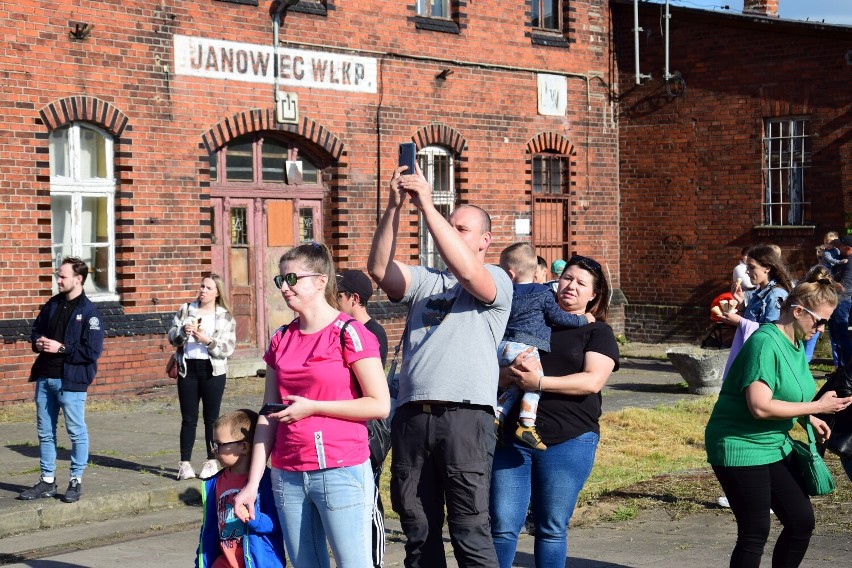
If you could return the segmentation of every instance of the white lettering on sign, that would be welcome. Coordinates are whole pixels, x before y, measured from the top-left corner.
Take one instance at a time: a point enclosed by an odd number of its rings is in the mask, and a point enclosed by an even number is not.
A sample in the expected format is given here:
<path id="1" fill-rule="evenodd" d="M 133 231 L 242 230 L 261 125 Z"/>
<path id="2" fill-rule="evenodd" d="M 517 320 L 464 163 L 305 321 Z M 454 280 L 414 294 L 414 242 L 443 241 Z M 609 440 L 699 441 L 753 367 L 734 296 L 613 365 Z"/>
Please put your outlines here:
<path id="1" fill-rule="evenodd" d="M 540 115 L 555 116 L 565 116 L 567 109 L 567 78 L 564 76 L 545 74 L 538 74 L 538 111 Z"/>
<path id="2" fill-rule="evenodd" d="M 215 79 L 274 84 L 274 52 L 272 47 L 260 45 L 175 35 L 174 40 L 175 74 Z M 377 93 L 377 60 L 372 58 L 306 50 L 279 48 L 278 67 L 279 84 L 283 85 L 357 92 Z"/>

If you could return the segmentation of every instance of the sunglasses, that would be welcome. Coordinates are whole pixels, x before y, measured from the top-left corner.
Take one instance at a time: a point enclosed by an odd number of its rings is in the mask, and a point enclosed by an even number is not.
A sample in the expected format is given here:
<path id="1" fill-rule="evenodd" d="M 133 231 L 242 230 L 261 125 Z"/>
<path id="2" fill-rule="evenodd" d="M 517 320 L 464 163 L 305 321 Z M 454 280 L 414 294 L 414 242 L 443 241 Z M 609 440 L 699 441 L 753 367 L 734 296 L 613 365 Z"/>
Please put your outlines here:
<path id="1" fill-rule="evenodd" d="M 598 262 L 588 257 L 579 255 L 574 255 L 568 259 L 566 266 L 576 265 L 588 271 L 593 272 L 602 273 L 602 267 Z"/>
<path id="2" fill-rule="evenodd" d="M 801 305 L 795 304 L 791 304 L 791 307 L 795 308 L 796 307 L 800 308 L 809 314 L 814 320 L 814 327 L 821 327 L 827 325 L 829 319 L 821 318 L 816 314 L 807 308 Z"/>
<path id="3" fill-rule="evenodd" d="M 243 443 L 245 440 L 237 440 L 239 441 L 234 441 L 221 443 L 217 442 L 211 442 L 211 448 L 214 453 L 219 453 L 224 447 L 229 445 Z"/>
<path id="4" fill-rule="evenodd" d="M 288 273 L 284 275 L 276 275 L 273 279 L 276 287 L 280 289 L 285 282 L 289 287 L 295 286 L 299 279 L 307 277 L 311 277 L 322 276 L 322 274 L 317 273 L 298 275 L 295 273 Z"/>

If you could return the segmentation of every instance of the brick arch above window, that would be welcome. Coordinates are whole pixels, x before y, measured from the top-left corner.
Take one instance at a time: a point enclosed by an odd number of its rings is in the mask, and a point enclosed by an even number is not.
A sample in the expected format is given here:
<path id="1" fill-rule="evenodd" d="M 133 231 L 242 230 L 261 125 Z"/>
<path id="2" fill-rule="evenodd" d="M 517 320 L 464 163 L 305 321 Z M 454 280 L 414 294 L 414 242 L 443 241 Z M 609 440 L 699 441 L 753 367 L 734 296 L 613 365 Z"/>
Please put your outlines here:
<path id="1" fill-rule="evenodd" d="M 202 135 L 202 139 L 208 153 L 214 153 L 234 139 L 247 134 L 264 131 L 276 131 L 289 133 L 303 137 L 311 141 L 323 149 L 337 161 L 344 153 L 344 146 L 339 137 L 334 134 L 324 126 L 307 117 L 302 117 L 297 124 L 282 124 L 275 121 L 274 109 L 269 109 L 253 109 L 241 112 L 223 120 Z"/>
<path id="2" fill-rule="evenodd" d="M 556 132 L 549 131 L 547 132 L 541 132 L 528 141 L 527 146 L 527 154 L 536 154 L 544 152 L 554 152 L 559 154 L 572 156 L 576 154 L 575 148 L 568 138 Z"/>
<path id="3" fill-rule="evenodd" d="M 467 147 L 466 139 L 456 130 L 446 125 L 438 123 L 433 123 L 418 130 L 412 138 L 417 145 L 418 149 L 422 149 L 428 146 L 434 145 L 441 146 L 448 148 L 459 157 Z"/>
<path id="4" fill-rule="evenodd" d="M 111 104 L 95 97 L 80 95 L 81 96 L 67 97 L 51 102 L 39 111 L 42 123 L 51 131 L 76 121 L 87 122 L 101 127 L 112 135 L 119 137 L 127 125 L 128 119 L 126 115 Z"/>

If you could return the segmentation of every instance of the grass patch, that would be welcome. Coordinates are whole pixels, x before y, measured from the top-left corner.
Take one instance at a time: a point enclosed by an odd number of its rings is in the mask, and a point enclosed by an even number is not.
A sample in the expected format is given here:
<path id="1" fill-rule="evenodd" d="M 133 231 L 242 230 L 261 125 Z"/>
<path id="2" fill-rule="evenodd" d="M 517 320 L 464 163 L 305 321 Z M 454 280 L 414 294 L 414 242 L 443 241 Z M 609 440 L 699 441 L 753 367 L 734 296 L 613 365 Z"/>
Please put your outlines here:
<path id="1" fill-rule="evenodd" d="M 661 406 L 651 409 L 628 408 L 617 412 L 605 414 L 601 419 L 601 439 L 592 473 L 580 495 L 579 504 L 585 505 L 605 494 L 666 473 L 704 467 L 706 463 L 706 454 L 704 448 L 704 429 L 717 397 L 708 396 L 680 402 L 673 406 Z"/>

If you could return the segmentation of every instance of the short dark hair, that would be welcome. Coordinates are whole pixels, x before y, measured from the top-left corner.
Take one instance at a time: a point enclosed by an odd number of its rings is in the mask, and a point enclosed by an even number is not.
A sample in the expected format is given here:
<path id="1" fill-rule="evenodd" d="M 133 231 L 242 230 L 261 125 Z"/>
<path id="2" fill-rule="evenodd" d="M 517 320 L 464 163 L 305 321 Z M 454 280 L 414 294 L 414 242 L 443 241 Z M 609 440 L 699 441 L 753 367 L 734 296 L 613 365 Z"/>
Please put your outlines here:
<path id="1" fill-rule="evenodd" d="M 586 306 L 586 312 L 591 313 L 598 321 L 606 321 L 609 306 L 610 294 L 609 284 L 601 265 L 593 259 L 578 255 L 573 255 L 567 262 L 563 272 L 570 266 L 576 266 L 590 273 L 594 277 L 593 288 L 596 295 Z"/>
<path id="2" fill-rule="evenodd" d="M 232 437 L 242 436 L 242 439 L 248 443 L 250 447 L 253 442 L 254 435 L 258 419 L 258 414 L 254 411 L 250 409 L 240 409 L 221 416 L 214 422 L 214 428 L 227 427 Z"/>
<path id="3" fill-rule="evenodd" d="M 88 274 L 89 269 L 86 263 L 78 257 L 70 257 L 63 257 L 60 267 L 67 264 L 71 266 L 73 271 L 76 276 L 82 276 L 82 283 L 85 284 Z"/>

